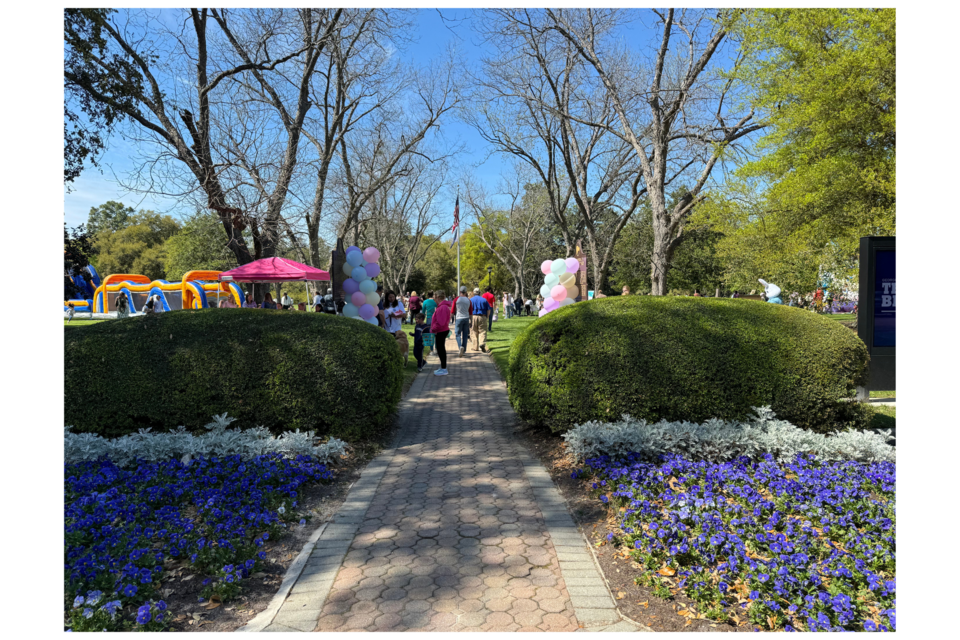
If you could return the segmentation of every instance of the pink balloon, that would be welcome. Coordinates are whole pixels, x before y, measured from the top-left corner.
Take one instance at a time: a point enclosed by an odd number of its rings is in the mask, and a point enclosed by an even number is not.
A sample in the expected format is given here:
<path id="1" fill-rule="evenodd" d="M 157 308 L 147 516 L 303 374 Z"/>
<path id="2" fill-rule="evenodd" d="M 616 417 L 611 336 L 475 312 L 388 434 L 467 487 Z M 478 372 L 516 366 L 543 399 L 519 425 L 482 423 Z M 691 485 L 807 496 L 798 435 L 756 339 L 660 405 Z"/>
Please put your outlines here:
<path id="1" fill-rule="evenodd" d="M 549 311 L 557 309 L 559 306 L 559 302 L 552 297 L 545 299 L 544 306 L 544 311 Z"/>
<path id="2" fill-rule="evenodd" d="M 544 275 L 547 275 L 551 273 L 551 269 L 552 261 L 550 260 L 545 260 L 541 265 L 541 270 Z"/>
<path id="3" fill-rule="evenodd" d="M 370 304 L 364 303 L 359 309 L 359 314 L 362 319 L 367 320 L 376 316 L 377 312 L 377 308 Z"/>
<path id="4" fill-rule="evenodd" d="M 551 298 L 559 302 L 567 297 L 567 292 L 566 288 L 562 285 L 558 284 L 551 289 Z"/>
<path id="5" fill-rule="evenodd" d="M 360 307 L 366 304 L 366 295 L 359 290 L 351 294 L 350 300 L 355 306 Z"/>
<path id="6" fill-rule="evenodd" d="M 378 263 L 374 262 L 370 262 L 364 267 L 367 274 L 370 278 L 373 278 L 380 274 L 381 269 Z"/>
<path id="7" fill-rule="evenodd" d="M 359 291 L 359 284 L 355 279 L 349 278 L 344 281 L 343 285 L 343 289 L 346 296 L 349 296 L 355 292 Z"/>
<path id="8" fill-rule="evenodd" d="M 380 254 L 379 250 L 374 247 L 368 247 L 363 250 L 363 257 L 366 262 L 371 263 L 377 262 L 380 258 Z"/>
<path id="9" fill-rule="evenodd" d="M 579 268 L 579 261 L 574 257 L 570 257 L 565 259 L 567 267 L 567 273 L 576 273 Z"/>

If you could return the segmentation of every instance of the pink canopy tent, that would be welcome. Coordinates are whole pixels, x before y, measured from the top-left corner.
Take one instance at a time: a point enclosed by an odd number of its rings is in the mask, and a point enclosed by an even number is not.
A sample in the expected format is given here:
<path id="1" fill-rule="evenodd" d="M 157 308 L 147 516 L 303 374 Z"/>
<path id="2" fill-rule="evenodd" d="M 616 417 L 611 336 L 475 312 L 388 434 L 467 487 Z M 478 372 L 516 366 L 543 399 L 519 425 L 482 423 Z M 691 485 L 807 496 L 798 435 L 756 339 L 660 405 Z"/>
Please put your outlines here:
<path id="1" fill-rule="evenodd" d="M 221 273 L 219 277 L 219 281 L 226 281 L 260 283 L 276 283 L 292 281 L 327 281 L 331 280 L 329 272 L 285 258 L 274 257 L 261 259 Z"/>

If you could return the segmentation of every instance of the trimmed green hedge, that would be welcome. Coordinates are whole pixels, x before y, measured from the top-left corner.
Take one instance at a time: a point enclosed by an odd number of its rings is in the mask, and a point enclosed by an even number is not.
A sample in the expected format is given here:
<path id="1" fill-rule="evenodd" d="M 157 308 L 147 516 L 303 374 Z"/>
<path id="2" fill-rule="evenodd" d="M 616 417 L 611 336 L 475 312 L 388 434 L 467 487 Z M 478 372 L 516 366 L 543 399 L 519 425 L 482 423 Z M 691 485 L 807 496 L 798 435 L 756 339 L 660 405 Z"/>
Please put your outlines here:
<path id="1" fill-rule="evenodd" d="M 402 363 L 395 339 L 381 329 L 353 319 L 320 314 L 246 309 L 204 309 L 109 321 L 65 333 L 65 422 L 79 432 L 94 432 L 106 437 L 120 436 L 148 426 L 160 431 L 183 425 L 192 431 L 209 422 L 212 415 L 225 412 L 239 420 L 234 425 L 243 428 L 263 425 L 275 433 L 298 428 L 353 441 L 367 438 L 385 426 L 401 398 Z"/>
<path id="2" fill-rule="evenodd" d="M 522 419 L 562 432 L 588 420 L 615 421 L 625 414 L 655 422 L 661 419 L 701 422 L 710 418 L 743 419 L 754 406 L 770 405 L 778 417 L 814 431 L 825 432 L 841 426 L 862 427 L 867 420 L 862 405 L 847 401 L 867 379 L 869 358 L 865 344 L 847 328 L 807 311 L 750 300 L 630 296 L 606 298 L 580 303 L 551 312 L 535 322 L 519 335 L 511 347 L 508 378 L 510 401 Z"/>

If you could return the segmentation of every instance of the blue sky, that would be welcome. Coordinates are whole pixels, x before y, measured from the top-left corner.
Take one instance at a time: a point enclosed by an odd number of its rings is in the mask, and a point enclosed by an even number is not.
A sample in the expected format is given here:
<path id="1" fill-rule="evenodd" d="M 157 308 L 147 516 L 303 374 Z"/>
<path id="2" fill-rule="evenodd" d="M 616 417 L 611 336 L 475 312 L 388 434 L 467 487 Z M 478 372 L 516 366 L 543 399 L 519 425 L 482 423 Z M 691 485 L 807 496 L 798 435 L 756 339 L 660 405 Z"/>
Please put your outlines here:
<path id="1" fill-rule="evenodd" d="M 180 207 L 173 199 L 127 192 L 120 185 L 118 179 L 134 168 L 130 144 L 114 134 L 101 161 L 102 172 L 88 167 L 71 186 L 71 194 L 64 187 L 64 221 L 71 227 L 87 221 L 90 208 L 112 200 L 119 201 L 138 209 L 148 209 L 177 216 L 192 213 L 185 207 Z M 436 9 L 423 9 L 418 12 L 418 40 L 403 53 L 418 63 L 425 63 L 441 54 L 451 42 L 455 41 L 469 64 L 478 63 L 482 50 L 474 43 L 467 19 L 469 10 L 442 9 L 444 21 Z M 448 120 L 444 125 L 445 136 L 459 137 L 468 146 L 470 159 L 482 157 L 485 143 L 473 129 L 453 120 Z M 496 180 L 502 162 L 491 158 L 477 173 L 482 180 Z M 453 199 L 448 205 L 452 215 Z"/>
<path id="2" fill-rule="evenodd" d="M 134 168 L 132 143 L 114 135 L 101 161 L 102 171 L 89 167 L 71 186 L 72 193 L 64 192 L 64 209 L 65 221 L 70 227 L 86 222 L 90 208 L 111 200 L 119 201 L 138 209 L 148 209 L 178 217 L 192 213 L 192 209 L 178 204 L 174 199 L 125 191 L 120 184 L 125 174 Z M 409 46 L 402 54 L 414 63 L 425 64 L 441 55 L 451 43 L 459 49 L 466 64 L 472 67 L 478 65 L 484 50 L 470 24 L 471 9 L 420 9 L 417 14 L 417 41 Z M 508 165 L 501 156 L 489 154 L 487 144 L 474 129 L 452 118 L 443 123 L 444 136 L 449 139 L 458 139 L 466 145 L 467 151 L 456 161 L 462 165 L 473 165 L 486 158 L 481 166 L 470 167 L 475 177 L 490 188 L 497 184 L 500 174 Z M 648 12 L 642 12 L 639 20 L 627 25 L 622 35 L 631 47 L 639 48 L 651 53 L 659 43 L 654 16 Z M 452 185 L 442 195 L 438 205 L 449 209 L 451 223 L 456 185 Z M 171 9 L 162 12 L 172 20 L 182 19 Z M 450 174 L 452 180 L 456 180 L 456 170 Z M 713 60 L 720 63 L 720 55 Z"/>

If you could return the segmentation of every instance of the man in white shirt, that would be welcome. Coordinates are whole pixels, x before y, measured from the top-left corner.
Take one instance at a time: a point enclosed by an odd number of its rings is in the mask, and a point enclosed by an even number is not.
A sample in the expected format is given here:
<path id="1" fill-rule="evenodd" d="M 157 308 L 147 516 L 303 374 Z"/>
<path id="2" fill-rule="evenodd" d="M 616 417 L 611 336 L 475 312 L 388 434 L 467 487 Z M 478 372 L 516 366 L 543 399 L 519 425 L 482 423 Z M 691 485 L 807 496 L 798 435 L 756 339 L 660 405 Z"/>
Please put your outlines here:
<path id="1" fill-rule="evenodd" d="M 322 307 L 321 307 L 323 300 L 319 290 L 318 290 L 315 295 L 313 302 L 315 312 L 322 312 Z"/>
<path id="2" fill-rule="evenodd" d="M 281 307 L 285 310 L 291 310 L 293 303 L 292 299 L 286 291 L 281 300 Z"/>

